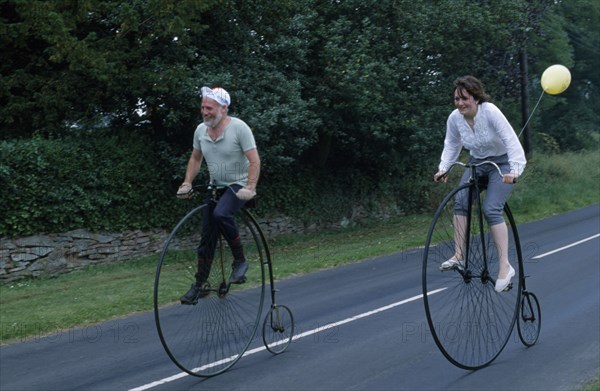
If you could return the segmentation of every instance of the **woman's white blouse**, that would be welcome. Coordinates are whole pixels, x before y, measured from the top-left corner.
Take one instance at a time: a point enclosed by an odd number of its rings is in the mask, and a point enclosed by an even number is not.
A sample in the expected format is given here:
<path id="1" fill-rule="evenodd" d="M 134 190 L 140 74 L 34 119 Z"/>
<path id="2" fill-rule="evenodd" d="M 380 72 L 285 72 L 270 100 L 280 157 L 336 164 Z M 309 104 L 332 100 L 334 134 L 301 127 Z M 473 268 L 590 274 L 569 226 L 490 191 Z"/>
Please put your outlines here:
<path id="1" fill-rule="evenodd" d="M 511 172 L 521 176 L 526 164 L 524 151 L 514 130 L 502 112 L 493 103 L 485 102 L 478 105 L 478 110 L 474 120 L 474 128 L 470 127 L 463 115 L 456 109 L 448 116 L 446 134 L 439 170 L 444 172 L 448 170 L 451 164 L 457 160 L 463 146 L 469 150 L 472 157 L 480 159 L 507 154 Z"/>

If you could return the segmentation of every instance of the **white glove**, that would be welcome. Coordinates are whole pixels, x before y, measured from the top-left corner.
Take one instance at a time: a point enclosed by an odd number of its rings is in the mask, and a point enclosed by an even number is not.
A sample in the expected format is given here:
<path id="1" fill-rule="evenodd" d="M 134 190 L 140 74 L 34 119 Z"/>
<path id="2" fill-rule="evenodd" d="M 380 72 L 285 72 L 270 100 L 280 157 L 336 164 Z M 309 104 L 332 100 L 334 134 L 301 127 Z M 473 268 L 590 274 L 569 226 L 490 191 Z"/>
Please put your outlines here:
<path id="1" fill-rule="evenodd" d="M 190 198 L 193 191 L 191 183 L 185 182 L 184 182 L 179 188 L 177 192 L 177 198 L 184 199 Z"/>
<path id="2" fill-rule="evenodd" d="M 236 194 L 237 197 L 241 200 L 247 201 L 255 197 L 256 196 L 256 192 L 253 190 L 252 190 L 245 188 L 241 188 Z"/>

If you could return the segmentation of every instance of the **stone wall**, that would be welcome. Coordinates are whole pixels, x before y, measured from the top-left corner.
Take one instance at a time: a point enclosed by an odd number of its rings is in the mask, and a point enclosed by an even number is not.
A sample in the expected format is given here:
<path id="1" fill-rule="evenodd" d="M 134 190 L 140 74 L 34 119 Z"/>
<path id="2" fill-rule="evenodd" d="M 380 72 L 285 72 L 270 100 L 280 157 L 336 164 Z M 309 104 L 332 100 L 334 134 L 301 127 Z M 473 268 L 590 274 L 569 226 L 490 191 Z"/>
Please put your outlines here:
<path id="1" fill-rule="evenodd" d="M 134 230 L 121 233 L 92 233 L 85 230 L 76 230 L 64 233 L 41 235 L 12 239 L 0 238 L 0 284 L 25 278 L 48 277 L 70 272 L 95 264 L 129 260 L 159 253 L 169 233 L 161 230 L 145 231 Z M 283 234 L 304 233 L 317 231 L 324 228 L 345 228 L 356 224 L 364 220 L 386 220 L 392 216 L 401 214 L 401 210 L 395 205 L 389 205 L 384 209 L 380 205 L 378 211 L 368 210 L 356 205 L 350 215 L 336 222 L 306 225 L 285 216 L 257 219 L 261 229 L 267 238 Z M 191 248 L 197 244 L 184 242 L 179 246 Z"/>
<path id="2" fill-rule="evenodd" d="M 166 237 L 166 233 L 159 231 L 146 232 L 138 231 L 131 231 L 117 234 L 101 233 L 93 233 L 83 230 L 77 230 L 58 234 L 39 235 L 14 239 L 1 239 L 0 252 L 0 281 L 10 281 L 25 278 L 45 276 L 53 276 L 79 269 L 93 264 L 109 262 L 125 259 L 132 259 L 158 252 L 162 243 Z"/>
<path id="3" fill-rule="evenodd" d="M 156 230 L 147 232 L 137 230 L 120 233 L 92 233 L 85 230 L 75 230 L 66 233 L 39 235 L 13 239 L 0 238 L 0 284 L 25 278 L 43 277 L 54 276 L 83 268 L 89 265 L 134 259 L 159 253 L 168 235 L 166 231 Z M 259 221 L 260 226 L 267 237 L 285 233 L 307 232 L 306 228 L 298 224 L 294 224 L 290 218 L 280 217 Z M 194 247 L 192 243 L 182 243 L 181 246 Z"/>

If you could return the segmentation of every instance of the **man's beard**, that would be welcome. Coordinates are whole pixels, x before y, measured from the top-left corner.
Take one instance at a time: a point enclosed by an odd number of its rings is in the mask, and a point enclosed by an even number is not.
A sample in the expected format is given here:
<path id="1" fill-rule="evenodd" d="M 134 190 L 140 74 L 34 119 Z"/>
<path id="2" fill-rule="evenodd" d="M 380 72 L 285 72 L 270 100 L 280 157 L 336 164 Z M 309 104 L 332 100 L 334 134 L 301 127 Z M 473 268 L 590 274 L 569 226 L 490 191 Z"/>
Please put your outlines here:
<path id="1" fill-rule="evenodd" d="M 217 113 L 212 120 L 207 120 L 205 117 L 204 121 L 205 125 L 211 128 L 213 128 L 218 124 L 219 124 L 223 117 L 224 116 L 220 113 Z"/>

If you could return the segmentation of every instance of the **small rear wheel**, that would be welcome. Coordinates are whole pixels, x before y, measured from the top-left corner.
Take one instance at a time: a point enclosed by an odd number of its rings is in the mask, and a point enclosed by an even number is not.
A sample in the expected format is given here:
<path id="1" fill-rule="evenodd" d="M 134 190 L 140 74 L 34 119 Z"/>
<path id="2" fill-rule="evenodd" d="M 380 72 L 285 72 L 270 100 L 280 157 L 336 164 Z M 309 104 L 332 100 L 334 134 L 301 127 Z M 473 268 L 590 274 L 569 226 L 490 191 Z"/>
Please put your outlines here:
<path id="1" fill-rule="evenodd" d="M 524 345 L 529 347 L 534 345 L 537 341 L 540 333 L 541 325 L 541 310 L 539 302 L 536 296 L 532 292 L 523 291 L 521 300 L 517 326 L 520 339 Z"/>
<path id="2" fill-rule="evenodd" d="M 266 316 L 263 323 L 263 342 L 268 351 L 274 354 L 279 354 L 285 351 L 292 341 L 294 333 L 294 319 L 291 311 L 287 306 L 274 304 Z"/>

